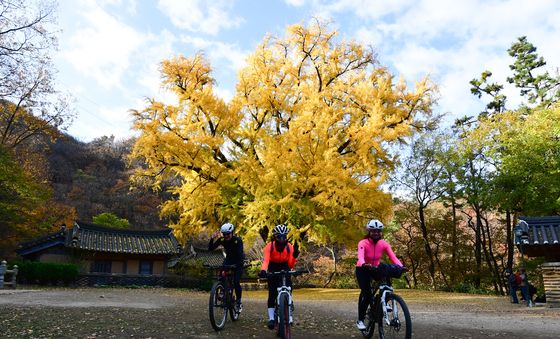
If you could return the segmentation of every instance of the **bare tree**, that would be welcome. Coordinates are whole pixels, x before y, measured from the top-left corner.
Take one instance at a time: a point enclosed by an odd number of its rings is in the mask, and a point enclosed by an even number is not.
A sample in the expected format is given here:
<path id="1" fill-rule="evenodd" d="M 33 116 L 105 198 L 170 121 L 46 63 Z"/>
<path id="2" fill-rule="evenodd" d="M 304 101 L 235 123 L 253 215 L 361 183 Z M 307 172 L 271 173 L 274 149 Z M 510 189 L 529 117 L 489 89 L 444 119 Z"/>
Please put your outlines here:
<path id="1" fill-rule="evenodd" d="M 426 209 L 430 203 L 438 199 L 443 195 L 444 191 L 440 183 L 442 179 L 443 166 L 437 161 L 438 137 L 431 134 L 424 134 L 412 142 L 409 155 L 403 159 L 401 171 L 398 175 L 391 179 L 394 187 L 406 191 L 410 197 L 411 195 L 416 203 L 418 218 L 418 225 L 421 231 L 424 247 L 428 261 L 428 268 L 430 276 L 432 288 L 436 287 L 435 273 L 436 269 L 435 260 L 425 215 Z"/>
<path id="2" fill-rule="evenodd" d="M 0 0 L 0 145 L 10 148 L 15 148 L 19 145 L 32 140 L 38 135 L 56 137 L 59 129 L 64 130 L 72 120 L 75 113 L 69 107 L 69 97 L 62 95 L 54 88 L 54 76 L 55 72 L 50 55 L 57 47 L 57 41 L 54 29 L 56 2 L 36 2 L 21 0 Z"/>

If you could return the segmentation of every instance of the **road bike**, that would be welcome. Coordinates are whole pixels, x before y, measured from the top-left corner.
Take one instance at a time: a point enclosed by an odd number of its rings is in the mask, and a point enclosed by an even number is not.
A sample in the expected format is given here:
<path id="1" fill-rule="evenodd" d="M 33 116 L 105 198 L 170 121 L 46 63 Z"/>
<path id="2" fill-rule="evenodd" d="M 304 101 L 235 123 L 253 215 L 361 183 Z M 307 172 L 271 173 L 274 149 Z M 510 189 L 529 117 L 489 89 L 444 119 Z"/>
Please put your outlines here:
<path id="1" fill-rule="evenodd" d="M 217 266 L 211 265 L 204 265 L 206 268 L 217 270 L 217 279 L 211 288 L 209 300 L 209 316 L 210 322 L 215 331 L 221 331 L 225 326 L 228 312 L 232 321 L 235 321 L 239 319 L 240 311 L 237 306 L 233 280 L 236 265 L 221 265 Z"/>
<path id="2" fill-rule="evenodd" d="M 410 312 L 403 298 L 394 293 L 391 283 L 391 279 L 386 272 L 378 272 L 375 274 L 376 269 L 372 268 L 370 272 L 374 278 L 371 280 L 372 298 L 368 305 L 364 322 L 366 329 L 361 331 L 364 338 L 372 338 L 376 322 L 378 325 L 379 338 L 383 339 L 388 338 L 401 338 L 410 339 L 412 335 L 412 324 Z M 407 270 L 402 268 L 398 273 L 398 277 Z"/>
<path id="3" fill-rule="evenodd" d="M 287 286 L 287 276 L 297 276 L 307 272 L 308 271 L 285 270 L 281 270 L 283 271 L 271 272 L 266 273 L 270 284 L 270 279 L 277 276 L 281 276 L 281 285 L 277 288 L 278 294 L 275 304 L 275 318 L 278 329 L 278 336 L 283 339 L 287 339 L 291 338 L 291 327 L 293 323 L 293 314 L 294 310 L 292 294 L 292 290 L 290 286 Z"/>

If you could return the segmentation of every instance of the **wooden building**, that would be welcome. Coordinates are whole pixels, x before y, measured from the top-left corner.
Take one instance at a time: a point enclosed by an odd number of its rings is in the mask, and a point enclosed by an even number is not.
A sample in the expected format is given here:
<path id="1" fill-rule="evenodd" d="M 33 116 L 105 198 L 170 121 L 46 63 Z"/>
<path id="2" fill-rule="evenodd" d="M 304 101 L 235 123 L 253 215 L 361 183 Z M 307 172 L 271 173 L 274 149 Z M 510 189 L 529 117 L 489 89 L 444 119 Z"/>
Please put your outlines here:
<path id="1" fill-rule="evenodd" d="M 24 259 L 44 262 L 75 263 L 80 267 L 80 277 L 79 284 L 86 285 L 114 284 L 127 285 L 164 285 L 164 279 L 168 273 L 168 263 L 181 255 L 182 250 L 177 240 L 170 229 L 151 231 L 144 231 L 113 228 L 80 222 L 76 222 L 72 228 L 63 228 L 57 232 L 20 244 L 16 252 Z"/>
<path id="2" fill-rule="evenodd" d="M 560 216 L 552 216 L 548 217 L 521 217 L 519 222 L 515 229 L 515 244 L 522 255 L 526 255 L 530 257 L 543 257 L 545 262 L 542 266 L 543 279 L 547 306 L 552 307 L 560 307 Z"/>

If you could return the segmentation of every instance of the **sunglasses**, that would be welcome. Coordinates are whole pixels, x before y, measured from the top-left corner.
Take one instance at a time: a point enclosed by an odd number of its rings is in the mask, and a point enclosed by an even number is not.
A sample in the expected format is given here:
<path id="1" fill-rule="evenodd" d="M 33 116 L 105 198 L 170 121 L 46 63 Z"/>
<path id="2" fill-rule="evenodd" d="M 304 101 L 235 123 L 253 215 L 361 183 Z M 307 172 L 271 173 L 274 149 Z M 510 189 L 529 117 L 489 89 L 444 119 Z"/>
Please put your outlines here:
<path id="1" fill-rule="evenodd" d="M 277 235 L 275 236 L 277 240 L 286 240 L 287 238 L 287 236 L 285 235 Z"/>

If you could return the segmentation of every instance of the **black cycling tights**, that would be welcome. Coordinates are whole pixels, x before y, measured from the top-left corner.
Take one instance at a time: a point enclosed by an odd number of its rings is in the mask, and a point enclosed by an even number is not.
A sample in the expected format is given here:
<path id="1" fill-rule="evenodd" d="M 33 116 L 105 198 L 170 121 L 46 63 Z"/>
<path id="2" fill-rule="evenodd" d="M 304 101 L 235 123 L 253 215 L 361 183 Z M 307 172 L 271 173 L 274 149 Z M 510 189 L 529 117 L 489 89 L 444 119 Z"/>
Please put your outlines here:
<path id="1" fill-rule="evenodd" d="M 243 266 L 240 267 L 235 269 L 234 274 L 234 278 L 233 280 L 234 284 L 234 288 L 237 299 L 237 300 L 241 300 L 242 294 L 242 290 L 240 282 L 242 273 L 243 271 Z"/>
<path id="2" fill-rule="evenodd" d="M 364 320 L 368 304 L 372 298 L 372 294 L 370 282 L 371 278 L 371 273 L 367 268 L 361 267 L 356 267 L 356 277 L 361 291 L 358 302 L 358 320 Z"/>
<path id="3" fill-rule="evenodd" d="M 268 308 L 274 308 L 276 299 L 278 294 L 277 288 L 281 286 L 282 282 L 282 276 L 273 276 L 268 281 L 268 300 L 267 302 Z M 278 263 L 270 262 L 268 269 L 269 272 L 275 272 L 283 270 L 289 270 L 287 262 Z M 289 274 L 286 278 L 286 285 L 292 287 L 291 276 Z"/>

